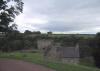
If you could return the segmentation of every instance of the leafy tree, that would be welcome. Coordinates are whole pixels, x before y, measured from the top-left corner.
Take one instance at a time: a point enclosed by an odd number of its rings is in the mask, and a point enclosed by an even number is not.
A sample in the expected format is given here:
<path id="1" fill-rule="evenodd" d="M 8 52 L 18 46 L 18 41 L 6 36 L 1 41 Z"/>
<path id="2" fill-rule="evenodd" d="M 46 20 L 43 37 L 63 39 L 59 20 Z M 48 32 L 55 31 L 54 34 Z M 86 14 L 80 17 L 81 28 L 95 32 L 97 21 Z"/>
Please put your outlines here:
<path id="1" fill-rule="evenodd" d="M 9 28 L 10 31 L 17 30 L 17 24 L 13 23 L 15 24 L 12 24 Z"/>
<path id="2" fill-rule="evenodd" d="M 0 38 L 0 42 L 2 42 L 2 45 L 1 43 L 0 45 L 1 45 L 0 48 L 1 50 L 5 51 L 9 51 L 11 47 L 12 43 L 14 40 L 15 39 L 18 37 L 19 31 L 15 30 L 17 29 L 17 25 L 15 24 L 14 24 L 11 26 L 8 25 L 13 22 L 14 22 L 15 17 L 21 13 L 23 12 L 23 4 L 22 0 L 0 0 L 0 32 L 5 32 L 7 36 L 5 37 L 7 38 Z"/>
<path id="3" fill-rule="evenodd" d="M 15 40 L 19 39 L 21 34 L 20 33 L 20 32 L 16 30 L 12 30 L 14 31 L 8 32 L 7 37 L 8 42 L 10 40 Z"/>
<path id="4" fill-rule="evenodd" d="M 32 32 L 32 34 L 41 34 L 41 32 L 39 31 L 36 31 Z"/>
<path id="5" fill-rule="evenodd" d="M 14 21 L 15 17 L 16 16 L 20 14 L 21 12 L 22 14 L 23 8 L 23 4 L 22 0 L 0 0 L 0 29 L 1 33 L 3 30 L 1 29 L 7 29 L 4 31 L 7 31 L 9 27 L 9 24 Z"/>
<path id="6" fill-rule="evenodd" d="M 93 56 L 95 61 L 95 65 L 100 68 L 100 32 L 98 33 L 97 33 L 95 38 L 92 43 L 93 47 L 92 46 L 93 50 Z"/>
<path id="7" fill-rule="evenodd" d="M 32 42 L 29 40 L 25 40 L 24 43 L 24 48 L 22 49 L 28 49 L 32 47 Z"/>
<path id="8" fill-rule="evenodd" d="M 51 35 L 53 33 L 50 31 L 46 33 L 49 35 Z"/>
<path id="9" fill-rule="evenodd" d="M 25 30 L 24 34 L 32 34 L 32 32 L 28 30 Z"/>
<path id="10" fill-rule="evenodd" d="M 25 35 L 30 34 L 41 34 L 41 32 L 39 31 L 34 31 L 32 32 L 28 30 L 25 30 L 24 34 L 27 34 Z"/>

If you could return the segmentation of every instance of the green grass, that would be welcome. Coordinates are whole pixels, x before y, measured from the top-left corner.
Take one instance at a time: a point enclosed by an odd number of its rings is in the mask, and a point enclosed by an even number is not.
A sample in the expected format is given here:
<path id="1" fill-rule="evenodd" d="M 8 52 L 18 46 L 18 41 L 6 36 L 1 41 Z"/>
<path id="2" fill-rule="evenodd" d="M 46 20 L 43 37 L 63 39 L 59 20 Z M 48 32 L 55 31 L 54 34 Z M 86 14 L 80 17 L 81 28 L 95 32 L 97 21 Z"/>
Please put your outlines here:
<path id="1" fill-rule="evenodd" d="M 89 38 L 94 38 L 95 36 L 95 34 L 50 34 L 52 35 L 48 35 L 48 37 L 55 38 L 67 37 L 72 36 L 81 37 L 86 39 Z M 48 34 L 37 35 L 38 34 L 30 34 L 25 36 L 26 37 L 33 37 L 33 38 L 37 36 L 43 36 L 44 35 L 44 36 Z"/>
<path id="2" fill-rule="evenodd" d="M 20 53 L 41 53 L 43 51 L 40 49 L 37 50 L 38 49 L 20 50 L 20 51 L 18 51 L 18 52 L 20 52 Z M 16 52 L 17 52 L 17 51 Z"/>
<path id="3" fill-rule="evenodd" d="M 54 37 L 61 37 L 72 36 L 73 35 L 77 37 L 90 38 L 96 37 L 95 36 L 95 34 L 53 34 L 49 36 Z"/>
<path id="4" fill-rule="evenodd" d="M 82 65 L 90 67 L 95 67 L 93 58 L 86 57 L 88 58 L 84 58 L 80 59 L 80 65 Z"/>
<path id="5" fill-rule="evenodd" d="M 50 68 L 55 69 L 58 71 L 100 71 L 99 69 L 95 68 L 88 67 L 80 65 L 66 64 L 60 62 L 52 61 L 43 60 L 42 55 L 43 54 L 37 54 L 27 53 L 23 53 L 16 52 L 12 53 L 0 53 L 0 58 L 4 58 L 17 59 L 27 61 L 36 63 L 42 65 L 46 66 Z"/>

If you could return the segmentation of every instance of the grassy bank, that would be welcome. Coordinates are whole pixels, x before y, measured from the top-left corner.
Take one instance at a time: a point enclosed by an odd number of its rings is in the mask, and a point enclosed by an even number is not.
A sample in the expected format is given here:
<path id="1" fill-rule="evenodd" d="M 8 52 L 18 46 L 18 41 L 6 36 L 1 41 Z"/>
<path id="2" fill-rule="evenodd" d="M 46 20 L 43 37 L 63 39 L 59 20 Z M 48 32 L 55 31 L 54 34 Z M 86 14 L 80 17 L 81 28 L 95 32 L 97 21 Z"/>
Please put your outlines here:
<path id="1" fill-rule="evenodd" d="M 43 60 L 42 55 L 43 54 L 37 54 L 27 53 L 23 53 L 16 52 L 12 53 L 0 53 L 0 58 L 4 58 L 17 59 L 27 61 L 36 63 L 42 65 L 46 66 L 50 68 L 55 69 L 58 71 L 100 71 L 99 69 L 95 68 L 88 67 L 80 65 L 78 65 L 66 64 L 62 63 L 53 61 L 49 61 Z"/>

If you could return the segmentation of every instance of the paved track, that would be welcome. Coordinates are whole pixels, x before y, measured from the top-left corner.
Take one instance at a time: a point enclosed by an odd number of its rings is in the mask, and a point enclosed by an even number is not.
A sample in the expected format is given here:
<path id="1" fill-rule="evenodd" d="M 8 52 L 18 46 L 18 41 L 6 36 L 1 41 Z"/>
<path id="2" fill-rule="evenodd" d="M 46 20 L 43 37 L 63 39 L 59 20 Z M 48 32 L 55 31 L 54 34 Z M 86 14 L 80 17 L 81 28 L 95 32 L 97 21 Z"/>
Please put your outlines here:
<path id="1" fill-rule="evenodd" d="M 32 63 L 19 60 L 9 59 L 0 59 L 0 71 L 55 71 L 57 70 L 53 70 L 43 66 L 36 64 Z"/>

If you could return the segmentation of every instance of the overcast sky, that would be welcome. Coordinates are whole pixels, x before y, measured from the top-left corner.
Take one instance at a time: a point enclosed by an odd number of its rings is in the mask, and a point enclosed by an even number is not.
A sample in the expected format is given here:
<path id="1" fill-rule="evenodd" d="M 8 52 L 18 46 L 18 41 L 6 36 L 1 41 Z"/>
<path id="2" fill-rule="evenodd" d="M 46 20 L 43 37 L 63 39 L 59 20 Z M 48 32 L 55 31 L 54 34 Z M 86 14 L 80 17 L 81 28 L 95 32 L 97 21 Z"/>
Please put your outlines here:
<path id="1" fill-rule="evenodd" d="M 55 33 L 72 33 L 70 34 L 77 33 L 81 33 L 85 34 L 84 33 L 88 34 L 88 33 L 90 34 L 100 32 L 100 0 L 23 0 L 24 4 L 24 7 L 23 14 L 21 14 L 16 18 L 16 22 L 18 25 L 18 29 L 22 32 L 26 31 L 24 30 L 36 31 L 40 31 L 44 33 L 45 32 L 51 31 Z"/>

